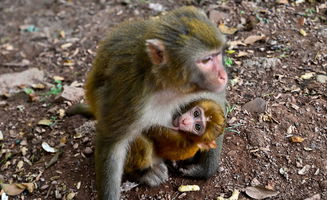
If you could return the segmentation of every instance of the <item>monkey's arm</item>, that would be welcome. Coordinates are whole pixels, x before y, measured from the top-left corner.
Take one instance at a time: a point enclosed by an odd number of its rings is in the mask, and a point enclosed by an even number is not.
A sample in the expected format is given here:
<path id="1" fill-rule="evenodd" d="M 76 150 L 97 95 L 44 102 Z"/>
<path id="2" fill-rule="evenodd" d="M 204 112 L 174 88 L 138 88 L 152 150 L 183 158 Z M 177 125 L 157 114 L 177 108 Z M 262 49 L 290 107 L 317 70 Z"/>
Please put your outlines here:
<path id="1" fill-rule="evenodd" d="M 180 170 L 184 176 L 201 179 L 207 179 L 209 178 L 216 173 L 217 169 L 218 169 L 220 160 L 223 142 L 224 134 L 221 134 L 217 139 L 217 148 L 202 152 L 198 152 L 195 157 L 196 163 L 188 166 L 185 168 Z"/>

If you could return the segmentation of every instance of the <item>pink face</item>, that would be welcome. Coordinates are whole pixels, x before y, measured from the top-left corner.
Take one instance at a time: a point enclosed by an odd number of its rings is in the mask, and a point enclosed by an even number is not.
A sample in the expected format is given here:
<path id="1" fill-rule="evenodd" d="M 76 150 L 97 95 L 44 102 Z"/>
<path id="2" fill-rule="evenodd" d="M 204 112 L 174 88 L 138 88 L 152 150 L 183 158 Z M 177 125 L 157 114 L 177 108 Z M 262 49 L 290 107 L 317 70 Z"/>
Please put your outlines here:
<path id="1" fill-rule="evenodd" d="M 226 86 L 228 78 L 228 77 L 223 64 L 223 57 L 221 52 L 214 52 L 210 54 L 205 56 L 197 61 L 197 65 L 202 73 L 205 75 L 206 79 L 206 83 L 204 83 L 204 87 L 214 92 L 220 92 L 224 90 Z"/>
<path id="2" fill-rule="evenodd" d="M 186 132 L 192 133 L 196 135 L 201 135 L 205 132 L 206 128 L 206 120 L 205 116 L 204 111 L 201 107 L 197 106 L 194 107 L 175 119 L 174 118 L 173 124 L 176 129 Z"/>

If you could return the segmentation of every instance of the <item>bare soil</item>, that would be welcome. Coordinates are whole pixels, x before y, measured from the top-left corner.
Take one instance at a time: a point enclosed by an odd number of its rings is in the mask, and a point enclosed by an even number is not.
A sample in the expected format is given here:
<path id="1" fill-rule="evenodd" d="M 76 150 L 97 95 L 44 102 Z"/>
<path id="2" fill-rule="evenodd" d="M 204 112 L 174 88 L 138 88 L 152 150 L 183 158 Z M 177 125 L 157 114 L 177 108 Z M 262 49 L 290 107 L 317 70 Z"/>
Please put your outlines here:
<path id="1" fill-rule="evenodd" d="M 33 0 L 0 0 L 0 74 L 19 72 L 34 67 L 43 71 L 46 75 L 44 89 L 35 89 L 38 98 L 32 98 L 23 91 L 13 95 L 0 97 L 0 129 L 4 138 L 0 142 L 0 183 L 12 183 L 33 182 L 36 186 L 33 192 L 24 192 L 9 199 L 67 199 L 68 193 L 75 193 L 74 199 L 86 200 L 95 199 L 96 195 L 95 184 L 94 159 L 90 149 L 94 151 L 94 132 L 90 131 L 78 138 L 75 130 L 89 120 L 76 116 L 59 118 L 58 109 L 66 109 L 73 103 L 59 98 L 60 94 L 54 95 L 44 95 L 54 83 L 53 76 L 63 77 L 62 85 L 69 85 L 75 81 L 84 84 L 85 76 L 91 67 L 98 43 L 109 29 L 122 21 L 155 16 L 161 13 L 149 8 L 149 3 L 159 3 L 169 10 L 185 5 L 193 5 L 201 8 L 210 14 L 214 10 L 223 13 L 224 18 L 215 22 L 240 29 L 235 33 L 227 36 L 229 41 L 242 41 L 249 36 L 258 35 L 266 35 L 263 39 L 252 44 L 236 46 L 235 53 L 230 51 L 225 54 L 233 60 L 233 65 L 227 68 L 231 82 L 228 87 L 228 97 L 230 112 L 228 116 L 229 127 L 226 133 L 220 167 L 216 175 L 208 180 L 195 180 L 182 177 L 172 171 L 168 182 L 157 188 L 139 186 L 123 193 L 123 199 L 205 199 L 212 200 L 223 194 L 229 197 L 235 188 L 241 191 L 239 199 L 252 199 L 243 192 L 250 186 L 259 185 L 280 193 L 267 199 L 281 199 L 302 200 L 318 194 L 322 200 L 327 198 L 327 84 L 317 80 L 318 75 L 327 75 L 327 3 L 323 1 L 307 1 L 297 4 L 293 1 L 271 1 L 267 0 L 245 1 L 240 0 L 230 1 L 189 0 L 175 1 L 138 1 L 116 0 L 111 1 Z M 267 104 L 266 109 L 260 113 L 250 112 L 241 107 L 257 97 L 262 98 Z M 62 153 L 52 166 L 45 168 L 55 154 L 46 152 L 41 145 L 44 141 L 52 146 L 61 149 Z M 179 193 L 177 188 L 184 184 L 200 185 L 200 192 Z M 42 119 L 51 119 L 53 123 L 49 126 L 36 125 Z M 304 142 L 291 142 L 292 135 L 304 138 Z M 33 25 L 34 29 L 24 29 L 23 25 Z M 301 76 L 313 71 L 311 78 Z M 246 52 L 245 56 L 238 56 L 240 52 Z M 27 65 L 21 64 L 24 59 L 28 61 Z"/>

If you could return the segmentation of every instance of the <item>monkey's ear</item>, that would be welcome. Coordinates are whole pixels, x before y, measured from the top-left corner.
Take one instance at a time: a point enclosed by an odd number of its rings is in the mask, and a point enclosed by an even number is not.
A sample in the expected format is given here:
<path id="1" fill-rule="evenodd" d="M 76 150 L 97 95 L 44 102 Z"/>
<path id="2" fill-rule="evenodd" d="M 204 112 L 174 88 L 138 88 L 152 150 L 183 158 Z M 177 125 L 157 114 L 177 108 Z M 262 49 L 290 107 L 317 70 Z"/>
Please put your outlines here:
<path id="1" fill-rule="evenodd" d="M 146 40 L 146 49 L 148 54 L 150 58 L 152 63 L 156 65 L 158 65 L 165 64 L 167 60 L 166 58 L 165 51 L 165 47 L 162 41 L 158 39 L 148 39 L 150 40 Z"/>

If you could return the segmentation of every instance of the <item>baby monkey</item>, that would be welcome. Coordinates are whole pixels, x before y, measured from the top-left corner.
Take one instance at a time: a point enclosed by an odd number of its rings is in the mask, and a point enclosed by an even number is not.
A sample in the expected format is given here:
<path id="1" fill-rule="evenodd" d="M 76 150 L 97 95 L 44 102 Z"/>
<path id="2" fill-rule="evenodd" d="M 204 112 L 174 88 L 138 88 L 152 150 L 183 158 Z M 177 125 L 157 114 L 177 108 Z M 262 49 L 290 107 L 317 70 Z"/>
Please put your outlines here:
<path id="1" fill-rule="evenodd" d="M 140 182 L 150 186 L 158 186 L 162 181 L 162 179 L 168 179 L 167 168 L 163 161 L 166 160 L 176 161 L 191 158 L 199 151 L 206 150 L 217 147 L 216 141 L 217 137 L 224 133 L 225 119 L 223 110 L 218 104 L 211 100 L 199 100 L 191 103 L 181 110 L 181 114 L 176 114 L 173 119 L 173 128 L 157 127 L 152 127 L 147 131 L 142 133 L 132 144 L 124 167 L 125 173 L 139 180 Z"/>

